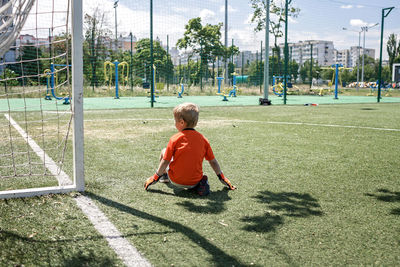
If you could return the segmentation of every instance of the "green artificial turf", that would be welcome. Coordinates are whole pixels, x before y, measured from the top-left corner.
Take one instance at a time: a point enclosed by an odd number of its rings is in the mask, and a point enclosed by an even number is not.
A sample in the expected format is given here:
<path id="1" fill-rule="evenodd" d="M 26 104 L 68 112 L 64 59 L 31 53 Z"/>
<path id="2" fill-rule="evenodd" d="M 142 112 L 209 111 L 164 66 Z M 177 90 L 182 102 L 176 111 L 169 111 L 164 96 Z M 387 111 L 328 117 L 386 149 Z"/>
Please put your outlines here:
<path id="1" fill-rule="evenodd" d="M 203 168 L 210 178 L 211 194 L 206 197 L 198 197 L 189 192 L 174 190 L 163 184 L 154 184 L 147 193 L 143 188 L 143 182 L 156 170 L 160 151 L 175 132 L 171 108 L 111 110 L 93 110 L 85 112 L 85 156 L 86 192 L 127 239 L 155 266 L 204 266 L 359 265 L 373 265 L 396 266 L 400 261 L 400 151 L 398 145 L 400 141 L 400 104 L 349 104 L 348 105 L 292 106 L 201 107 L 198 130 L 207 137 L 226 176 L 239 188 L 235 191 L 226 190 L 206 163 Z M 65 266 L 71 262 L 82 262 L 89 266 L 114 266 L 122 263 L 76 207 L 69 194 L 21 200 L 0 200 L 0 264 L 6 266 L 12 264 Z M 71 162 L 71 152 L 65 161 Z"/>

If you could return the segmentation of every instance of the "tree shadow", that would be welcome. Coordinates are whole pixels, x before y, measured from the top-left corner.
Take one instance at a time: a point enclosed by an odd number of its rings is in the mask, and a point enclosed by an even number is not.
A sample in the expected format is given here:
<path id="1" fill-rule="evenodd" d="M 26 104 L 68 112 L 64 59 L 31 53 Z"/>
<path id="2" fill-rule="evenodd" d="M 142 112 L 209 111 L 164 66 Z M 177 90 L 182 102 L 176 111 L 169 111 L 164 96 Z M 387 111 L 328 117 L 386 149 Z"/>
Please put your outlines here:
<path id="1" fill-rule="evenodd" d="M 106 257 L 97 255 L 94 254 L 93 251 L 86 252 L 79 251 L 79 252 L 71 256 L 63 262 L 62 267 L 79 267 L 83 266 L 100 267 L 105 267 L 114 266 L 118 264 L 114 261 Z"/>
<path id="2" fill-rule="evenodd" d="M 213 265 L 218 266 L 242 266 L 243 264 L 239 262 L 236 258 L 226 253 L 222 250 L 213 244 L 209 242 L 206 238 L 202 236 L 194 230 L 189 227 L 184 225 L 177 222 L 166 219 L 141 211 L 129 206 L 95 194 L 90 192 L 86 192 L 85 195 L 101 203 L 110 207 L 142 219 L 158 223 L 169 228 L 174 231 L 181 233 L 191 240 L 193 244 L 200 247 L 206 251 L 212 258 Z"/>
<path id="3" fill-rule="evenodd" d="M 75 244 L 80 241 L 103 239 L 105 238 L 102 236 L 98 236 L 87 238 L 76 238 L 56 240 L 48 239 L 42 239 L 26 237 L 12 231 L 0 230 L 0 242 L 5 242 L 11 244 L 16 244 L 21 243 L 28 244 L 23 250 L 17 249 L 9 255 L 6 254 L 4 260 L 15 263 L 9 265 L 18 266 L 24 266 L 26 263 L 39 265 L 54 262 L 55 256 L 60 258 L 62 262 L 57 266 L 92 266 L 99 267 L 114 266 L 118 265 L 117 259 L 110 258 L 106 255 L 103 255 L 90 249 L 88 249 L 77 251 L 70 248 L 71 244 Z M 39 255 L 37 259 L 33 258 L 35 255 Z"/>
<path id="4" fill-rule="evenodd" d="M 385 189 L 378 189 L 376 194 L 368 193 L 364 194 L 367 196 L 373 197 L 380 201 L 393 203 L 398 202 L 400 202 L 400 192 L 395 192 Z M 400 208 L 396 208 L 391 210 L 390 214 L 395 215 L 400 215 Z"/>
<path id="5" fill-rule="evenodd" d="M 307 193 L 303 194 L 292 192 L 284 192 L 276 193 L 268 191 L 263 191 L 258 193 L 258 195 L 253 197 L 261 203 L 266 203 L 268 210 L 264 215 L 258 216 L 246 216 L 240 220 L 249 224 L 242 228 L 247 231 L 264 232 L 268 232 L 275 231 L 278 226 L 282 225 L 285 221 L 285 217 L 289 217 L 306 218 L 312 216 L 322 216 L 323 214 L 317 200 Z"/>

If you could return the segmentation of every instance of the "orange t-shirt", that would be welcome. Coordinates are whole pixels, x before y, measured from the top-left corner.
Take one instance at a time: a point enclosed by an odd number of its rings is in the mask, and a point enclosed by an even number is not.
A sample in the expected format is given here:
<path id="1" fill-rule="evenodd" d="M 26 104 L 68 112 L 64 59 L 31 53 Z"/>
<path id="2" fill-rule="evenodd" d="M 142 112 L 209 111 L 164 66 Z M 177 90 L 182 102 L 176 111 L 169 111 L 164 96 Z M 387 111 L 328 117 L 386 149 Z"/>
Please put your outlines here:
<path id="1" fill-rule="evenodd" d="M 169 161 L 173 158 L 172 162 L 169 165 L 168 175 L 172 182 L 182 185 L 196 185 L 201 180 L 203 175 L 202 164 L 204 158 L 209 161 L 215 158 L 209 142 L 202 134 L 191 128 L 187 128 L 176 134 L 171 137 L 168 144 L 163 157 L 164 160 Z"/>

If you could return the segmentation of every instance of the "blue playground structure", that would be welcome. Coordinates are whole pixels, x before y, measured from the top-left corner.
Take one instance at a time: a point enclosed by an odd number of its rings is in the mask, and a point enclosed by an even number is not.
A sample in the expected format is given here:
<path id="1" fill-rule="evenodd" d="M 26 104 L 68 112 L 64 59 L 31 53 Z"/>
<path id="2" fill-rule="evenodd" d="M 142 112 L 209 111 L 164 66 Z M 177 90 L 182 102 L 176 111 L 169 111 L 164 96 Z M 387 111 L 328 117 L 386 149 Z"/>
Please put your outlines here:
<path id="1" fill-rule="evenodd" d="M 282 97 L 284 93 L 284 83 L 286 82 L 285 80 L 285 76 L 273 76 L 272 86 L 273 92 L 276 95 L 280 97 Z M 292 88 L 292 83 L 288 82 L 287 84 L 287 88 Z M 290 79 L 291 78 L 289 74 L 286 79 Z M 280 81 L 281 80 L 283 81 Z"/>
<path id="2" fill-rule="evenodd" d="M 178 93 L 178 98 L 182 98 L 182 96 L 185 90 L 183 82 L 183 76 L 181 79 L 181 84 L 180 82 L 181 87 L 181 91 L 176 93 Z"/>
<path id="3" fill-rule="evenodd" d="M 45 100 L 52 100 L 51 96 L 52 95 L 56 100 L 64 100 L 63 104 L 67 105 L 70 104 L 70 98 L 69 96 L 65 97 L 61 97 L 57 96 L 55 92 L 56 84 L 56 79 L 57 73 L 55 67 L 59 66 L 64 67 L 71 67 L 71 65 L 59 64 L 50 64 L 50 69 L 51 70 L 47 69 L 43 72 L 47 79 L 47 86 Z M 51 91 L 51 95 L 50 94 Z"/>
<path id="4" fill-rule="evenodd" d="M 382 81 L 381 86 L 382 91 L 386 92 L 385 96 L 391 96 L 390 93 L 391 90 L 393 86 L 390 83 L 386 84 L 383 82 Z M 371 82 L 369 87 L 371 88 L 370 93 L 367 94 L 367 96 L 374 96 L 374 92 L 378 90 L 378 86 L 379 80 L 375 81 L 377 82 Z"/>
<path id="5" fill-rule="evenodd" d="M 237 75 L 236 73 L 232 73 L 233 80 L 232 78 L 233 85 L 233 89 L 228 92 L 224 90 L 221 90 L 222 86 L 222 81 L 225 79 L 222 77 L 216 77 L 216 78 L 218 82 L 218 88 L 217 95 L 219 95 L 223 97 L 222 101 L 228 101 L 228 98 L 226 97 L 236 97 L 238 89 L 237 90 L 236 79 Z"/>
<path id="6" fill-rule="evenodd" d="M 121 73 L 123 81 L 127 81 L 128 77 L 128 75 L 124 75 L 125 67 L 127 68 L 126 74 L 127 73 L 129 73 L 129 66 L 127 62 L 123 61 L 124 62 L 119 62 L 116 60 L 113 62 L 108 61 L 104 62 L 104 75 L 106 84 L 108 81 L 109 85 L 109 88 L 111 88 L 112 77 L 112 73 L 111 69 L 113 65 L 114 66 L 115 72 L 115 99 L 119 99 L 119 66 L 122 66 L 122 73 Z"/>

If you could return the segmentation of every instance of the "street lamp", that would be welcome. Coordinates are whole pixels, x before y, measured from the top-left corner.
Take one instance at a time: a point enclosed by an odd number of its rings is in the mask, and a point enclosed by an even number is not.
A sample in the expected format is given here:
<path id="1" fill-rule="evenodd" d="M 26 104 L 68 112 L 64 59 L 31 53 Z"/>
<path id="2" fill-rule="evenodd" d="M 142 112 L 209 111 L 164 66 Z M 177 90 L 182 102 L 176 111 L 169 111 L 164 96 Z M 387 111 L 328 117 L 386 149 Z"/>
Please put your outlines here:
<path id="1" fill-rule="evenodd" d="M 348 29 L 344 27 L 341 29 L 349 31 L 357 32 L 359 36 L 359 40 L 357 50 L 358 50 L 357 57 L 357 83 L 356 88 L 358 92 L 359 84 L 359 66 L 360 52 L 360 48 L 361 32 L 363 31 L 359 31 Z"/>
<path id="2" fill-rule="evenodd" d="M 365 34 L 368 30 L 369 29 L 374 27 L 378 25 L 380 23 L 375 23 L 375 24 L 371 26 L 367 26 L 361 27 L 361 30 L 364 32 L 363 37 L 363 49 L 362 66 L 362 70 L 361 81 L 364 82 L 364 66 L 365 50 Z"/>
<path id="3" fill-rule="evenodd" d="M 115 45 L 116 49 L 118 49 L 118 42 L 117 27 L 117 9 L 119 0 L 117 0 L 114 2 L 114 6 L 113 6 L 115 10 L 115 40 L 116 44 Z"/>

